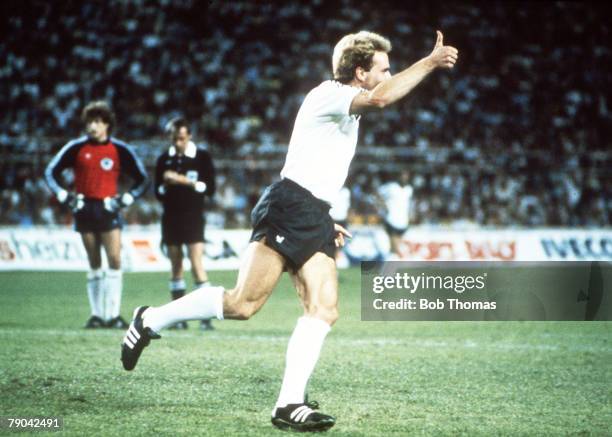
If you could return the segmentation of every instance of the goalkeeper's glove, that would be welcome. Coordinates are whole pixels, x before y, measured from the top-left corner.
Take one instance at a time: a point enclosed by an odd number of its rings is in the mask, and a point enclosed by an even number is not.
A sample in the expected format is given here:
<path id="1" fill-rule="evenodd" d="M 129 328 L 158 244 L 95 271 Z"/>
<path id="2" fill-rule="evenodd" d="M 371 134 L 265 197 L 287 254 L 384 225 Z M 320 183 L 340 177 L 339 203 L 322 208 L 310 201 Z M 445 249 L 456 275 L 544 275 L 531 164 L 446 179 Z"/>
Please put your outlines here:
<path id="1" fill-rule="evenodd" d="M 201 181 L 197 181 L 194 185 L 194 190 L 199 193 L 203 193 L 206 191 L 207 187 L 206 183 Z"/>
<path id="2" fill-rule="evenodd" d="M 57 199 L 61 204 L 66 205 L 73 211 L 71 212 L 76 212 L 83 208 L 84 204 L 84 194 L 78 194 L 70 193 L 66 190 L 62 190 L 57 193 Z"/>
<path id="3" fill-rule="evenodd" d="M 104 204 L 104 208 L 110 212 L 117 212 L 122 208 L 130 205 L 134 202 L 134 198 L 129 192 L 125 192 L 127 193 L 113 197 L 107 197 L 103 199 Z"/>

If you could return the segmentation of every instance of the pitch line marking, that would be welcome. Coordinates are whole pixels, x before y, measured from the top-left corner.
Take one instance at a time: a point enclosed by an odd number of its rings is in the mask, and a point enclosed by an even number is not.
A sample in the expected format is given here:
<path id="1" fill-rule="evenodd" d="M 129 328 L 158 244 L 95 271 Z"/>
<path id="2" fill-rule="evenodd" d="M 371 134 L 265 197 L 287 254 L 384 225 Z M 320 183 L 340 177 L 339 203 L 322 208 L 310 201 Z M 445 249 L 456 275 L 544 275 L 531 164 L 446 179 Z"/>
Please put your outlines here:
<path id="1" fill-rule="evenodd" d="M 338 346 L 345 345 L 355 347 L 369 347 L 373 346 L 386 347 L 416 347 L 436 349 L 447 349 L 458 348 L 469 349 L 516 350 L 569 351 L 612 352 L 612 347 L 602 347 L 583 345 L 570 346 L 566 344 L 522 344 L 507 342 L 477 342 L 473 340 L 466 340 L 454 342 L 424 339 L 392 339 L 380 337 L 372 337 L 364 339 L 337 337 L 331 337 L 325 340 Z M 74 337 L 89 337 L 94 336 L 123 338 L 124 332 L 119 330 L 113 331 L 107 330 L 85 331 L 77 330 L 0 328 L 0 336 L 9 337 L 23 336 L 30 334 L 35 336 Z M 291 332 L 281 335 L 256 335 L 234 334 L 230 332 L 206 333 L 211 340 L 222 340 L 233 339 L 239 341 L 286 344 Z M 164 337 L 179 339 L 202 339 L 203 335 L 199 333 L 183 333 L 163 332 Z"/>

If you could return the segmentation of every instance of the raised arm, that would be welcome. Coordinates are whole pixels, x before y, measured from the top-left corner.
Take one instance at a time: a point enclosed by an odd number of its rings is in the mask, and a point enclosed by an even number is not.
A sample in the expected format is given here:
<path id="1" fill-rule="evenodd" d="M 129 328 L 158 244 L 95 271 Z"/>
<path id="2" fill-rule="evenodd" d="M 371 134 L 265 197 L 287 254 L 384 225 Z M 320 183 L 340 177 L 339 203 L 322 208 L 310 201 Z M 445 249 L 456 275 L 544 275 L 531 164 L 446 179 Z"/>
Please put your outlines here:
<path id="1" fill-rule="evenodd" d="M 351 104 L 350 112 L 353 114 L 359 114 L 370 110 L 381 109 L 396 102 L 404 97 L 408 94 L 426 77 L 434 70 L 438 68 L 451 69 L 457 61 L 458 55 L 458 51 L 455 47 L 443 45 L 443 34 L 437 30 L 437 41 L 430 55 L 418 61 L 406 69 L 393 76 L 388 79 L 383 81 L 371 90 L 362 92 L 356 95 Z"/>

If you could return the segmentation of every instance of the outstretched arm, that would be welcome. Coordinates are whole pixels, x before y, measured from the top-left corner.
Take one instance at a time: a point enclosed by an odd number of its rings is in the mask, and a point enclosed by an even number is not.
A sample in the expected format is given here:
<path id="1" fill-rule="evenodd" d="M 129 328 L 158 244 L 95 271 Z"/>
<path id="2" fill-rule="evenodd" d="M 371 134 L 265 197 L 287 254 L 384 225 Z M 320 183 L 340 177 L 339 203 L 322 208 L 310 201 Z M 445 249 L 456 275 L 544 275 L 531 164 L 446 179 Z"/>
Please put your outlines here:
<path id="1" fill-rule="evenodd" d="M 443 36 L 441 32 L 437 30 L 437 40 L 433 50 L 430 55 L 418 61 L 406 69 L 377 85 L 374 89 L 360 93 L 352 100 L 350 111 L 353 114 L 362 113 L 369 110 L 381 109 L 400 100 L 413 90 L 420 82 L 434 70 L 438 68 L 451 69 L 457 61 L 458 55 L 458 50 L 451 46 L 447 46 L 443 45 Z"/>

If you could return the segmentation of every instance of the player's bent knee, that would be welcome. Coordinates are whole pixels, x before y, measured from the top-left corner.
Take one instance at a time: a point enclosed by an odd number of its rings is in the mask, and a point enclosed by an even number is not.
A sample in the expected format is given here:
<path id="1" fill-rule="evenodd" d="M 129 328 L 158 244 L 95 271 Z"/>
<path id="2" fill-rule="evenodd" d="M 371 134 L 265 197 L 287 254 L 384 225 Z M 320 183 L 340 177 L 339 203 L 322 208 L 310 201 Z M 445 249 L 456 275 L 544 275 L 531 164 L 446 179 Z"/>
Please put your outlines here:
<path id="1" fill-rule="evenodd" d="M 318 307 L 308 315 L 310 316 L 322 320 L 331 326 L 333 326 L 339 317 L 339 313 L 337 307 Z"/>
<path id="2" fill-rule="evenodd" d="M 224 314 L 225 318 L 237 320 L 248 320 L 256 311 L 256 306 L 250 302 L 244 300 L 240 298 L 240 294 L 235 292 L 235 290 L 232 290 L 225 295 L 224 305 Z"/>
<path id="3" fill-rule="evenodd" d="M 248 309 L 243 308 L 239 308 L 234 313 L 233 319 L 245 321 L 250 319 L 250 318 L 253 314 L 253 312 L 248 310 Z"/>
<path id="4" fill-rule="evenodd" d="M 326 314 L 326 318 L 324 320 L 331 326 L 333 326 L 335 324 L 339 317 L 339 313 L 337 309 L 333 309 L 335 310 L 329 312 Z"/>

